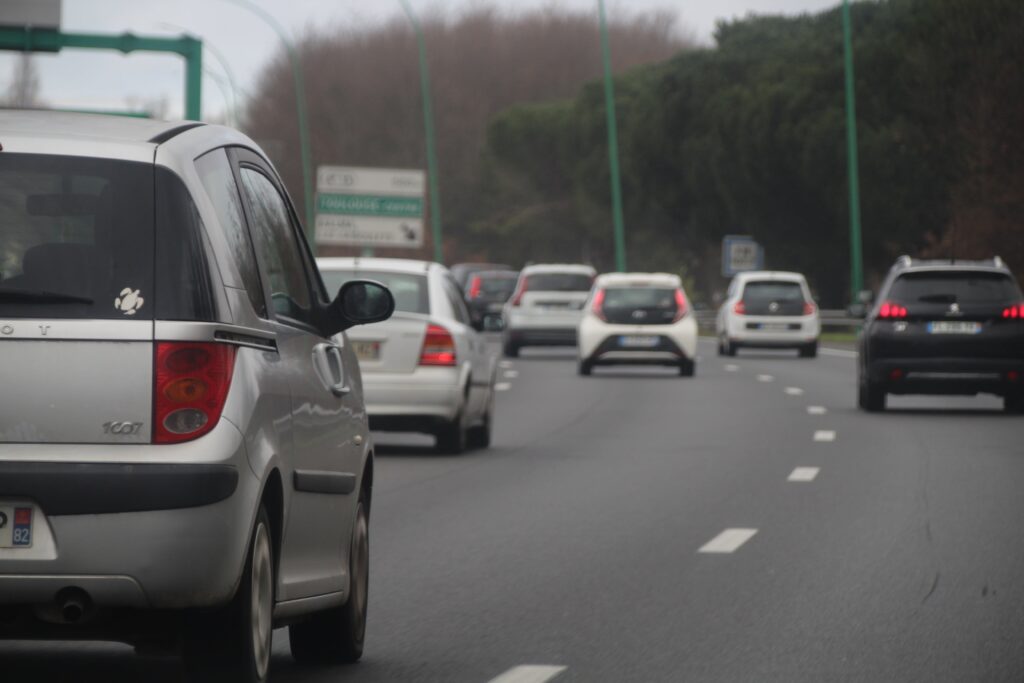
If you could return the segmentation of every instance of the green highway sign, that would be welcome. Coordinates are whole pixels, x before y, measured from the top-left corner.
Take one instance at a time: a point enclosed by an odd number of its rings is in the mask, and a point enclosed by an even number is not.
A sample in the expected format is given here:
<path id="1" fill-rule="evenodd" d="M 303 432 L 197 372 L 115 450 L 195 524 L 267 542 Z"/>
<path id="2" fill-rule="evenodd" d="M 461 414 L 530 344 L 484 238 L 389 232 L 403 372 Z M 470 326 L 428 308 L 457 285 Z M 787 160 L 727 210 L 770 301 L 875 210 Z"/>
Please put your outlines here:
<path id="1" fill-rule="evenodd" d="M 318 195 L 316 209 L 318 213 L 336 214 L 358 216 L 373 216 L 419 218 L 423 216 L 423 199 L 419 197 L 405 197 L 346 194 L 332 194 L 322 193 Z"/>
<path id="2" fill-rule="evenodd" d="M 426 180 L 423 171 L 416 169 L 401 169 L 329 166 L 319 166 L 317 174 L 317 190 L 315 226 L 315 240 L 318 245 L 372 248 L 376 247 L 418 249 L 423 245 Z"/>

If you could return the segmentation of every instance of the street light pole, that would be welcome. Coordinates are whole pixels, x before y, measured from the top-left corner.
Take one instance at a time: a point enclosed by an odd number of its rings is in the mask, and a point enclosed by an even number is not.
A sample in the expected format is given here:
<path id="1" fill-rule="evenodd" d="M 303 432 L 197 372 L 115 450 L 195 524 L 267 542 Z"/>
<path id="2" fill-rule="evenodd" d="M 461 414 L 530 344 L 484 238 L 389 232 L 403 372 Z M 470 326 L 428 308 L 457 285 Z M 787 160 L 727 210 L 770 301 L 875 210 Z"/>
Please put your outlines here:
<path id="1" fill-rule="evenodd" d="M 616 268 L 619 272 L 624 272 L 626 268 L 625 239 L 618 152 L 617 129 L 614 96 L 614 88 L 611 67 L 609 42 L 604 0 L 598 0 L 601 43 L 604 75 L 605 106 L 607 123 L 613 218 Z"/>
<path id="2" fill-rule="evenodd" d="M 286 49 L 292 69 L 295 92 L 303 183 L 305 221 L 307 238 L 311 247 L 316 254 L 316 244 L 313 224 L 314 220 L 311 157 L 304 82 L 300 59 L 293 43 L 285 30 L 270 13 L 250 0 L 226 0 L 248 10 L 259 17 L 276 32 Z"/>
<path id="3" fill-rule="evenodd" d="M 854 71 L 849 0 L 843 0 L 842 16 L 844 48 L 846 121 L 848 160 L 848 175 L 850 212 L 850 275 L 851 301 L 856 302 L 863 287 L 863 271 L 858 168 Z"/>
<path id="4" fill-rule="evenodd" d="M 399 0 L 414 30 L 418 46 L 422 104 L 423 110 L 428 172 L 428 187 L 435 261 L 443 263 L 441 208 L 436 154 L 433 116 L 431 102 L 431 91 L 424 36 L 419 21 L 407 0 Z"/>

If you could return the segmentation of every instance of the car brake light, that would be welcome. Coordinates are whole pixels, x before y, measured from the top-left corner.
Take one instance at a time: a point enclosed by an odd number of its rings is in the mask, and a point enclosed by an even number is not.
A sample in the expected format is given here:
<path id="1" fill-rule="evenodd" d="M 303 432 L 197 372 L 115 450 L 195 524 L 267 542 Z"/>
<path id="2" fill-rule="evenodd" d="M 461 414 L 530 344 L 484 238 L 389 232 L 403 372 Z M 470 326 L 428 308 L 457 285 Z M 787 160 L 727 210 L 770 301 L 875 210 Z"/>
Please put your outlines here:
<path id="1" fill-rule="evenodd" d="M 523 296 L 527 290 L 528 286 L 527 284 L 527 280 L 524 278 L 520 283 L 512 299 L 511 304 L 513 306 L 521 306 Z"/>
<path id="2" fill-rule="evenodd" d="M 422 348 L 419 365 L 424 366 L 456 366 L 456 353 L 454 339 L 448 330 L 442 326 L 431 324 L 427 329 Z"/>
<path id="3" fill-rule="evenodd" d="M 197 438 L 209 432 L 219 421 L 232 379 L 236 348 L 227 344 L 204 342 L 157 342 L 155 352 L 154 385 L 154 420 L 153 443 L 162 444 L 177 443 Z"/>
<path id="4" fill-rule="evenodd" d="M 882 303 L 879 309 L 879 317 L 885 319 L 892 319 L 907 318 L 908 312 L 906 308 L 896 303 L 887 301 Z"/>
<path id="5" fill-rule="evenodd" d="M 746 314 L 744 301 L 740 300 L 742 301 L 737 301 L 733 308 L 733 312 L 738 315 L 744 315 Z"/>
<path id="6" fill-rule="evenodd" d="M 605 313 L 603 310 L 603 304 L 605 297 L 605 289 L 600 289 L 595 292 L 591 308 L 592 311 L 597 317 L 606 322 L 608 321 Z"/>
<path id="7" fill-rule="evenodd" d="M 1005 308 L 1002 312 L 1002 317 L 1005 319 L 1024 319 L 1024 303 Z"/>
<path id="8" fill-rule="evenodd" d="M 676 313 L 673 319 L 673 323 L 678 322 L 687 314 L 688 308 L 687 301 L 683 292 L 681 289 L 676 289 L 675 292 Z"/>
<path id="9" fill-rule="evenodd" d="M 469 293 L 469 299 L 475 299 L 479 297 L 481 292 L 481 278 L 478 276 L 474 276 L 471 282 Z"/>
<path id="10" fill-rule="evenodd" d="M 816 306 L 813 302 L 805 301 L 803 305 L 803 316 L 813 315 L 817 311 Z"/>

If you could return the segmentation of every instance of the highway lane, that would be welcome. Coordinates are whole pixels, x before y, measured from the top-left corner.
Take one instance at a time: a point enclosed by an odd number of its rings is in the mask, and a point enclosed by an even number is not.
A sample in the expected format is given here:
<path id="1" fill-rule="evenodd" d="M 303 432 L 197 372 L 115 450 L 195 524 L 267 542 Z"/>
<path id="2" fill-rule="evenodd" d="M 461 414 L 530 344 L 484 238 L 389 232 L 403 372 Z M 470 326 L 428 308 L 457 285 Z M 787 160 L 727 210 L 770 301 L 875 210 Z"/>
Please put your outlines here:
<path id="1" fill-rule="evenodd" d="M 1024 678 L 1024 545 L 1020 541 L 1023 420 L 1002 415 L 995 400 L 898 398 L 894 412 L 869 416 L 855 410 L 854 361 L 839 354 L 803 361 L 782 353 L 742 353 L 738 358 L 716 358 L 711 344 L 702 344 L 697 378 L 684 379 L 662 369 L 598 368 L 592 378 L 577 377 L 571 351 L 527 352 L 504 371 L 509 388 L 498 395 L 495 448 L 458 457 L 438 457 L 417 437 L 379 435 L 380 452 L 372 521 L 371 607 L 366 657 L 355 667 L 299 668 L 287 657 L 287 631 L 275 633 L 275 681 L 488 681 L 523 664 L 565 667 L 537 672 L 558 681 L 799 680 L 1019 680 Z M 172 659 L 134 659 L 121 647 L 0 645 L 4 680 L 177 680 L 181 673 Z M 732 552 L 698 552 L 727 529 L 736 546 Z M 798 467 L 818 468 L 812 481 L 788 481 Z"/>

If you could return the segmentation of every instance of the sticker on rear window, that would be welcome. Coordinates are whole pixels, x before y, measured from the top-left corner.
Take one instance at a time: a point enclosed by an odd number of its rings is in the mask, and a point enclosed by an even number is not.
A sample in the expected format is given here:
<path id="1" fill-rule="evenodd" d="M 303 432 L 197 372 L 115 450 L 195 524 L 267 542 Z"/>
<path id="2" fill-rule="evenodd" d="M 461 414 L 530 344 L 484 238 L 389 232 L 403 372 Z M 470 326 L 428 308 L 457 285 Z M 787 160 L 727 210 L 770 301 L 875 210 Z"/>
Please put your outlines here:
<path id="1" fill-rule="evenodd" d="M 121 291 L 119 296 L 115 300 L 114 305 L 116 309 L 122 312 L 127 316 L 135 315 L 138 310 L 142 308 L 144 301 L 140 294 L 140 290 L 127 287 Z"/>

